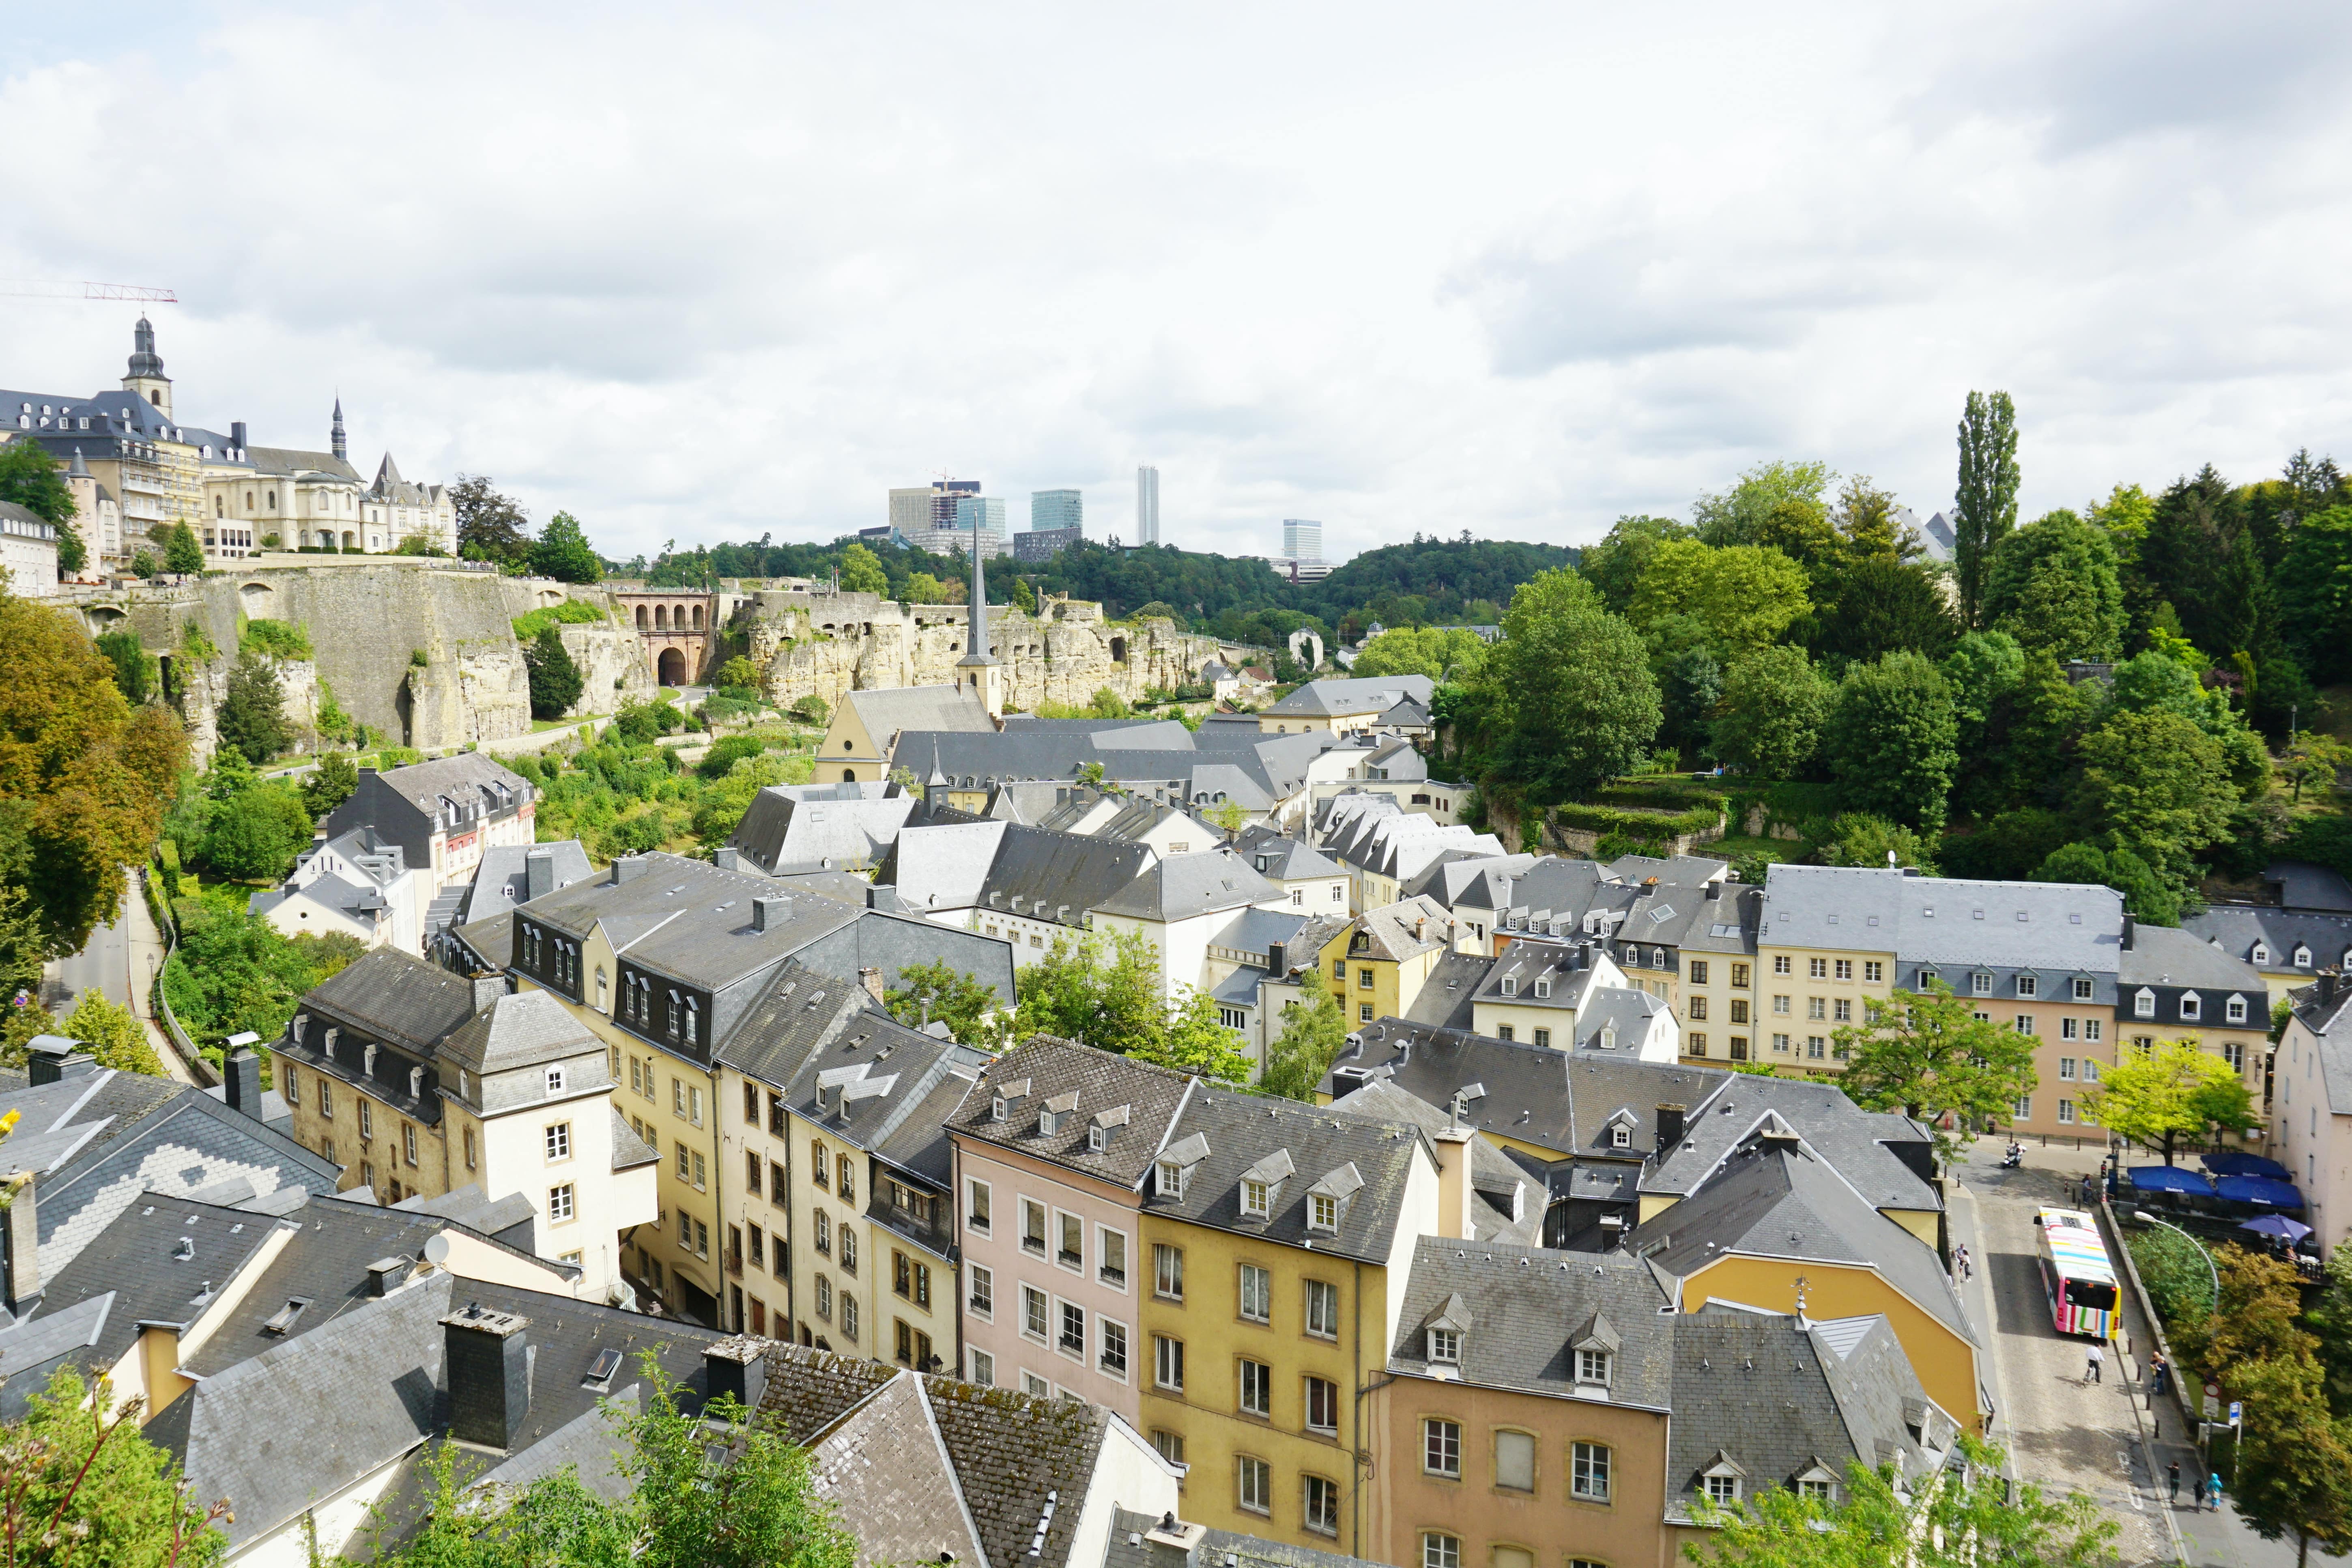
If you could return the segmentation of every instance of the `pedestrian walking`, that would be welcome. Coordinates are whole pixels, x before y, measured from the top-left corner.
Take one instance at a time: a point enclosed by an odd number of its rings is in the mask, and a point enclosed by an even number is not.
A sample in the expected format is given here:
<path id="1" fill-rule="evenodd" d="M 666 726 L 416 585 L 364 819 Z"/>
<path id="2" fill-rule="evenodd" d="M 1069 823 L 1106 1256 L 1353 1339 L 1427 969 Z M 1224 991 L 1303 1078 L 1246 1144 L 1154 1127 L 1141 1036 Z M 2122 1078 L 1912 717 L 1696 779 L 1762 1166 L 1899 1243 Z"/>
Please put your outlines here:
<path id="1" fill-rule="evenodd" d="M 1972 1278 L 1972 1263 L 1968 1248 L 1963 1244 L 1958 1249 L 1958 1256 L 1963 1279 Z"/>
<path id="2" fill-rule="evenodd" d="M 2103 1382 L 2102 1374 L 2104 1357 L 2102 1347 L 2095 1342 L 2089 1348 L 2086 1375 L 2086 1382 L 2098 1383 Z"/>
<path id="3" fill-rule="evenodd" d="M 2160 1352 L 2152 1355 L 2151 1376 L 2151 1393 L 2153 1396 L 2161 1396 L 2166 1390 L 2169 1369 L 2168 1362 Z"/>
<path id="4" fill-rule="evenodd" d="M 2176 1459 L 2168 1466 L 2168 1475 L 2169 1489 L 2169 1500 L 2177 1503 L 2181 1477 L 2179 1463 Z"/>
<path id="5" fill-rule="evenodd" d="M 2210 1475 L 2207 1489 L 2211 1510 L 2218 1512 L 2221 1509 L 2222 1488 L 2221 1479 L 2216 1471 Z"/>
<path id="6" fill-rule="evenodd" d="M 2093 1202 L 2093 1185 L 2091 1177 L 2085 1174 L 2080 1180 L 2080 1201 L 2086 1207 Z"/>

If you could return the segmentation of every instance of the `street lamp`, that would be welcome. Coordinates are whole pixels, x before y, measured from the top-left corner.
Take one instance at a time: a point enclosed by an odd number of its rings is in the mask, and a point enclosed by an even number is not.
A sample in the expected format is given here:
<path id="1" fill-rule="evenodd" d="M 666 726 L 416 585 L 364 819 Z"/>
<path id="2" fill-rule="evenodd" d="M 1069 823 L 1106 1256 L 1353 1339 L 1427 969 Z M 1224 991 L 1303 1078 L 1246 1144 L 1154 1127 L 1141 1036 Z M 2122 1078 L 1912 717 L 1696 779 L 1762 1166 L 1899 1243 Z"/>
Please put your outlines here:
<path id="1" fill-rule="evenodd" d="M 2132 1216 L 2137 1222 L 2159 1226 L 2176 1231 L 2189 1239 L 2199 1257 L 2205 1262 L 2212 1280 L 2214 1294 L 2214 1308 L 2218 1312 L 2221 1294 L 2219 1284 L 2218 1273 L 2210 1253 L 2190 1233 L 2177 1225 L 2161 1220 L 2144 1210 L 2136 1209 Z"/>

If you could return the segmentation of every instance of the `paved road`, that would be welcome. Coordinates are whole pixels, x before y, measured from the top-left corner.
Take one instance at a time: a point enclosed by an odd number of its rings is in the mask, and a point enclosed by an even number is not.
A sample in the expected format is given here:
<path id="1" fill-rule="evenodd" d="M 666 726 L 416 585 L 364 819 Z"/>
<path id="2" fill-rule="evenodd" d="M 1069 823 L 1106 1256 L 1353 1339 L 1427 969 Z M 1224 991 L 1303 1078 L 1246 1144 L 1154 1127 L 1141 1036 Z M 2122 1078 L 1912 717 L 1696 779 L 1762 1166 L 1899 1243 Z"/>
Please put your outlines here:
<path id="1" fill-rule="evenodd" d="M 2010 1451 L 2020 1476 L 2051 1490 L 2077 1490 L 2091 1496 L 2121 1528 L 2116 1550 L 2126 1564 L 2172 1563 L 2177 1560 L 2162 1515 L 2161 1488 L 2152 1478 L 2121 1347 L 2110 1347 L 2101 1383 L 2086 1379 L 2087 1340 L 2056 1333 L 2037 1269 L 2032 1215 L 2039 1205 L 2068 1200 L 2066 1177 L 2044 1166 L 2009 1172 L 1998 1167 L 1998 1146 L 1988 1142 L 1959 1174 L 1967 1191 L 1954 1209 L 1967 1212 L 1978 1276 L 1970 1287 L 1972 1310 L 1990 1322 L 1995 1342 L 1994 1396 L 2000 1415 L 1995 1436 Z"/>
<path id="2" fill-rule="evenodd" d="M 164 960 L 164 940 L 146 905 L 140 885 L 141 871 L 131 868 L 129 888 L 113 921 L 95 929 L 82 951 L 55 962 L 43 978 L 43 1000 L 62 1018 L 84 990 L 93 988 L 138 1015 L 168 1075 L 184 1083 L 197 1082 L 151 1009 L 151 980 Z"/>
<path id="3" fill-rule="evenodd" d="M 115 922 L 95 928 L 84 950 L 58 961 L 54 996 L 44 998 L 54 1004 L 68 995 L 78 998 L 83 991 L 95 988 L 117 1005 L 131 1006 L 129 923 L 120 908 Z"/>

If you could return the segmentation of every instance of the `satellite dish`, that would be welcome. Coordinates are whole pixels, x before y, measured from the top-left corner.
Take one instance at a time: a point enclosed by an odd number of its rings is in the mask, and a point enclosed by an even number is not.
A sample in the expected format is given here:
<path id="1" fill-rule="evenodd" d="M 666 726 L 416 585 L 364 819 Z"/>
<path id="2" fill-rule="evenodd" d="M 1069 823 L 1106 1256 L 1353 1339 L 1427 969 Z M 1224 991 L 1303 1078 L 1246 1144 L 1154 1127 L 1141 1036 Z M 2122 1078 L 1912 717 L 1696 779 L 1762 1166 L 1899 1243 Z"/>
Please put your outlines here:
<path id="1" fill-rule="evenodd" d="M 437 1266 L 446 1263 L 452 1249 L 448 1236 L 445 1233 L 436 1233 L 427 1239 L 423 1248 L 423 1257 L 428 1262 Z"/>

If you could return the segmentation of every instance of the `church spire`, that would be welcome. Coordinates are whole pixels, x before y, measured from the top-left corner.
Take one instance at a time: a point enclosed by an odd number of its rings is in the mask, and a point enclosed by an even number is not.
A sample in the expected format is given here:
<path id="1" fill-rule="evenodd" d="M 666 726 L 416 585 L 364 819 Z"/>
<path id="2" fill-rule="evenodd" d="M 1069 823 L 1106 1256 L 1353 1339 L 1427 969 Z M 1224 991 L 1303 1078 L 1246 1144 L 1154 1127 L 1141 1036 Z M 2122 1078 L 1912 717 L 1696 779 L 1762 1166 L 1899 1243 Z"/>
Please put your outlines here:
<path id="1" fill-rule="evenodd" d="M 1003 698 L 998 663 L 989 653 L 986 594 L 980 544 L 982 532 L 975 520 L 970 546 L 971 576 L 969 595 L 969 629 L 966 655 L 958 664 L 959 672 L 968 672 L 971 685 L 992 719 L 1001 718 Z"/>
<path id="2" fill-rule="evenodd" d="M 343 416 L 338 393 L 334 405 L 331 428 L 331 452 L 337 459 L 347 459 L 346 437 Z"/>

